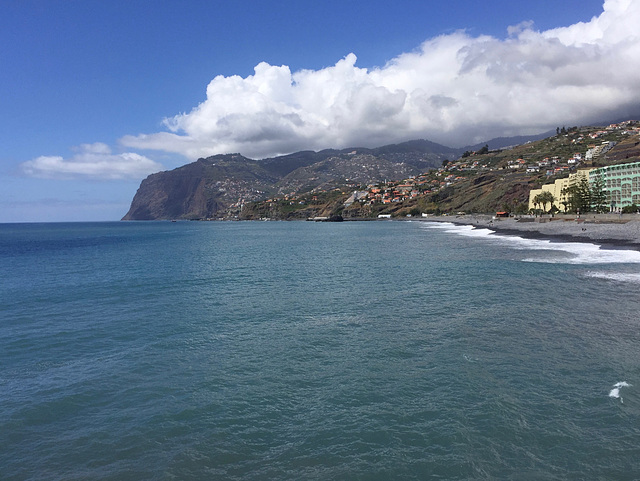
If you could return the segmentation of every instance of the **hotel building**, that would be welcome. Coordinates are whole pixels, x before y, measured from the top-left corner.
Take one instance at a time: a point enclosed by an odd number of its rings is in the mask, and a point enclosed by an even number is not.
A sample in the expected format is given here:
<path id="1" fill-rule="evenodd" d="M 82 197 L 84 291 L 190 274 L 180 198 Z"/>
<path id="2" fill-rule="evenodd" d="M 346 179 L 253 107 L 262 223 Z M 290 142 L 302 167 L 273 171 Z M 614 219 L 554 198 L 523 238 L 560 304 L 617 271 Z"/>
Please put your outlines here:
<path id="1" fill-rule="evenodd" d="M 607 198 L 611 211 L 615 211 L 632 204 L 640 205 L 640 162 L 621 164 L 597 168 L 580 170 L 566 178 L 556 180 L 553 184 L 543 185 L 541 189 L 531 190 L 529 196 L 529 210 L 536 207 L 533 200 L 536 196 L 544 191 L 550 191 L 556 199 L 554 205 L 560 211 L 564 213 L 567 197 L 564 193 L 565 189 L 577 181 L 581 175 L 587 175 L 590 183 L 595 182 L 598 178 L 602 179 Z"/>
<path id="2" fill-rule="evenodd" d="M 590 182 L 594 182 L 598 178 L 602 178 L 605 190 L 611 210 L 616 210 L 629 205 L 634 204 L 640 205 L 640 162 L 635 162 L 631 163 L 614 165 L 598 168 L 590 172 L 589 177 Z"/>

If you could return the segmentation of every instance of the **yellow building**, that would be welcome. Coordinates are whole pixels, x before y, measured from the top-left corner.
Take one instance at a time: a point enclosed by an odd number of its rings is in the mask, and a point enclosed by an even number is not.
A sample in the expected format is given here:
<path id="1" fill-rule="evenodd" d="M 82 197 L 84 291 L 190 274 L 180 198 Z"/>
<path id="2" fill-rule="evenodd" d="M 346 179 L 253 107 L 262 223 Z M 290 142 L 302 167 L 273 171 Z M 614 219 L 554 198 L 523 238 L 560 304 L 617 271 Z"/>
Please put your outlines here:
<path id="1" fill-rule="evenodd" d="M 555 200 L 553 205 L 560 211 L 564 213 L 568 196 L 564 193 L 566 189 L 575 182 L 579 180 L 580 176 L 588 175 L 594 169 L 591 168 L 587 169 L 582 169 L 575 173 L 570 174 L 568 178 L 558 179 L 552 184 L 543 185 L 541 189 L 535 189 L 530 191 L 529 198 L 529 210 L 544 207 L 542 206 L 536 206 L 533 200 L 537 195 L 545 191 L 550 191 Z"/>

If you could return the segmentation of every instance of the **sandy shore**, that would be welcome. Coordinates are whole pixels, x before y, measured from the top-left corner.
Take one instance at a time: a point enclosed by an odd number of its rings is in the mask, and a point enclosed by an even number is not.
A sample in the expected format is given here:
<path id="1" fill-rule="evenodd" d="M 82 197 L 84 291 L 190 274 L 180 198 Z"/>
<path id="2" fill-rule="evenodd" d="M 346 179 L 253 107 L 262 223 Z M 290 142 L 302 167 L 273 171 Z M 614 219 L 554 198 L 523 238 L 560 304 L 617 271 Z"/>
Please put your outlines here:
<path id="1" fill-rule="evenodd" d="M 616 222 L 599 219 L 593 216 L 585 219 L 565 218 L 558 219 L 525 217 L 519 218 L 499 218 L 495 219 L 489 215 L 466 215 L 460 216 L 429 217 L 421 219 L 427 221 L 449 222 L 461 225 L 472 225 L 507 234 L 514 234 L 529 237 L 574 241 L 591 242 L 611 246 L 629 247 L 640 250 L 640 214 L 637 220 L 631 220 L 624 222 Z"/>

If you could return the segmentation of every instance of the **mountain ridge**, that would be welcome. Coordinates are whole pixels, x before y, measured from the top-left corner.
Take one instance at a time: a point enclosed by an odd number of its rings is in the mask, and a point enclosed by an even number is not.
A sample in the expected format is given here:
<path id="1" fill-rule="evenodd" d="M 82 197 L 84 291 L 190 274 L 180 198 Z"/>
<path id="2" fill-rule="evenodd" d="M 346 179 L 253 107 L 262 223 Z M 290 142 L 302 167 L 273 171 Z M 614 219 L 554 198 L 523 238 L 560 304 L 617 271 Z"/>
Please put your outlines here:
<path id="1" fill-rule="evenodd" d="M 123 220 L 155 220 L 208 219 L 226 217 L 229 212 L 247 203 L 266 199 L 271 196 L 298 194 L 305 191 L 328 190 L 346 185 L 367 184 L 389 180 L 398 180 L 440 167 L 444 161 L 451 161 L 464 153 L 466 148 L 452 148 L 424 139 L 418 139 L 372 148 L 356 147 L 341 149 L 325 149 L 317 152 L 308 150 L 270 158 L 252 160 L 237 153 L 213 155 L 173 169 L 152 174 L 142 181 Z M 482 145 L 501 145 L 509 143 L 509 138 L 491 139 Z M 517 137 L 518 141 L 537 138 L 538 136 Z"/>

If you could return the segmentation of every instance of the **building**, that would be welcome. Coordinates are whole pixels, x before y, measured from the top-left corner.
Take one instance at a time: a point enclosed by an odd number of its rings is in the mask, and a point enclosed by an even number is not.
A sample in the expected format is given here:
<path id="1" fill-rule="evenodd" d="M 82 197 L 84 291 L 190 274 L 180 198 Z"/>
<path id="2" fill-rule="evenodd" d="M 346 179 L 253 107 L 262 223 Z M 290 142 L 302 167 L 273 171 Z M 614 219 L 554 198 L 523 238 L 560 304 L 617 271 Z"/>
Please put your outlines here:
<path id="1" fill-rule="evenodd" d="M 543 185 L 541 189 L 535 189 L 529 192 L 529 210 L 536 208 L 533 199 L 545 190 L 551 192 L 555 199 L 554 205 L 559 211 L 564 212 L 567 199 L 565 189 L 578 180 L 580 175 L 588 175 L 588 179 L 591 184 L 601 179 L 611 211 L 616 211 L 622 208 L 633 204 L 640 205 L 640 162 L 621 164 L 597 168 L 583 169 L 574 174 L 570 174 L 568 178 L 558 179 L 552 184 Z"/>
<path id="2" fill-rule="evenodd" d="M 575 182 L 578 181 L 581 176 L 588 175 L 592 169 L 582 169 L 575 173 L 571 173 L 567 178 L 558 179 L 552 184 L 543 185 L 541 189 L 534 189 L 529 192 L 529 211 L 541 206 L 536 206 L 533 200 L 537 195 L 545 191 L 550 191 L 555 200 L 553 204 L 559 212 L 565 212 L 568 199 L 566 192 L 566 189 Z"/>
<path id="3" fill-rule="evenodd" d="M 605 192 L 607 193 L 607 198 L 612 211 L 634 204 L 640 205 L 640 162 L 621 164 L 598 168 L 590 172 L 590 182 L 594 182 L 598 179 L 602 179 Z"/>
<path id="4" fill-rule="evenodd" d="M 604 141 L 601 145 L 597 146 L 593 146 L 586 152 L 585 156 L 585 160 L 590 161 L 594 160 L 595 157 L 601 156 L 605 154 L 615 146 L 618 142 L 610 141 Z"/>

